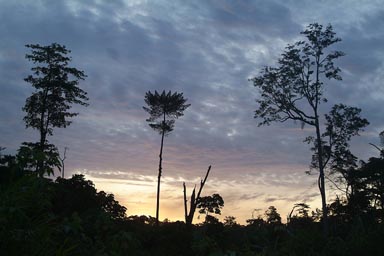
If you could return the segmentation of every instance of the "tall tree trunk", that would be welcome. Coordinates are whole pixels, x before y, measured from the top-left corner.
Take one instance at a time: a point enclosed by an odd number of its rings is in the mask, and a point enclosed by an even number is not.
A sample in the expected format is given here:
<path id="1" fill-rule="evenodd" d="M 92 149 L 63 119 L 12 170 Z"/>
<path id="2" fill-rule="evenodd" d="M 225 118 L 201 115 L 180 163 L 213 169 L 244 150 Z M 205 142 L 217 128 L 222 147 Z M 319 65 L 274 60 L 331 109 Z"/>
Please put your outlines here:
<path id="1" fill-rule="evenodd" d="M 49 123 L 47 109 L 47 105 L 48 89 L 44 89 L 44 93 L 43 95 L 41 111 L 40 115 L 40 128 L 39 126 L 40 134 L 40 149 L 43 151 L 46 141 L 46 139 L 48 128 Z"/>
<path id="2" fill-rule="evenodd" d="M 44 154 L 45 148 L 49 121 L 48 116 L 46 104 L 47 105 L 48 90 L 46 88 L 44 91 L 44 98 L 43 98 L 41 114 L 40 118 L 40 125 L 39 129 L 40 133 L 40 141 L 38 146 L 38 150 L 40 150 L 42 154 L 43 152 Z M 42 170 L 43 170 L 44 166 L 44 161 L 40 160 L 39 159 L 36 168 L 36 172 L 41 178 L 44 174 Z"/>
<path id="3" fill-rule="evenodd" d="M 322 203 L 323 231 L 324 236 L 328 235 L 327 207 L 326 202 L 325 183 L 325 179 L 323 159 L 323 151 L 320 132 L 319 121 L 317 117 L 316 122 L 316 130 L 318 158 L 319 173 L 318 186 L 320 191 Z"/>
<path id="4" fill-rule="evenodd" d="M 158 178 L 157 195 L 156 213 L 156 224 L 158 227 L 159 223 L 159 210 L 160 192 L 160 181 L 162 173 L 162 160 L 163 144 L 164 140 L 165 132 L 164 129 L 162 133 L 161 144 L 159 158 L 159 165 Z"/>
<path id="5" fill-rule="evenodd" d="M 320 127 L 319 120 L 318 109 L 320 98 L 319 99 L 320 89 L 320 65 L 321 50 L 318 50 L 316 54 L 316 89 L 315 102 L 314 111 L 315 117 L 316 137 L 317 143 L 318 159 L 319 173 L 318 186 L 320 191 L 322 203 L 323 233 L 324 237 L 327 237 L 328 233 L 328 223 L 327 218 L 328 218 L 326 201 L 325 184 L 325 177 L 324 170 L 325 168 L 323 158 L 323 149 L 322 145 Z"/>
<path id="6" fill-rule="evenodd" d="M 65 167 L 64 163 L 65 165 L 64 161 L 66 160 L 66 155 L 67 147 L 64 148 L 64 153 L 63 158 L 60 158 L 62 165 L 62 178 L 65 178 Z"/>
<path id="7" fill-rule="evenodd" d="M 40 132 L 40 141 L 37 148 L 36 149 L 42 153 L 40 154 L 44 154 L 45 150 L 46 142 L 46 133 L 43 128 Z M 36 167 L 36 173 L 40 176 L 42 177 L 44 174 L 44 170 L 43 172 L 44 166 L 44 160 L 40 159 L 39 158 Z"/>

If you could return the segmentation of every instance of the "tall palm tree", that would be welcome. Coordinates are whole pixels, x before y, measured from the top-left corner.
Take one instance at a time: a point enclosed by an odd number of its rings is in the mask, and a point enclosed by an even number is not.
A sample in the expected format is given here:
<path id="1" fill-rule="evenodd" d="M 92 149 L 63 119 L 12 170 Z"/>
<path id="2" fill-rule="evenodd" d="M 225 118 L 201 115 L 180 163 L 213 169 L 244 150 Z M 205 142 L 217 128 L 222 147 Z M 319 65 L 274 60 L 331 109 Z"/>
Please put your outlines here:
<path id="1" fill-rule="evenodd" d="M 172 93 L 170 90 L 167 94 L 165 90 L 160 94 L 156 91 L 153 93 L 149 91 L 145 94 L 145 98 L 144 100 L 148 107 L 143 107 L 144 110 L 149 113 L 150 117 L 146 120 L 149 124 L 150 127 L 157 131 L 161 134 L 161 142 L 159 158 L 158 182 L 157 191 L 156 218 L 156 225 L 160 224 L 159 223 L 159 212 L 160 190 L 160 182 L 162 171 L 162 155 L 163 151 L 164 137 L 172 131 L 174 127 L 175 119 L 183 115 L 184 110 L 188 108 L 191 104 L 185 104 L 187 100 L 183 97 L 183 93 Z"/>

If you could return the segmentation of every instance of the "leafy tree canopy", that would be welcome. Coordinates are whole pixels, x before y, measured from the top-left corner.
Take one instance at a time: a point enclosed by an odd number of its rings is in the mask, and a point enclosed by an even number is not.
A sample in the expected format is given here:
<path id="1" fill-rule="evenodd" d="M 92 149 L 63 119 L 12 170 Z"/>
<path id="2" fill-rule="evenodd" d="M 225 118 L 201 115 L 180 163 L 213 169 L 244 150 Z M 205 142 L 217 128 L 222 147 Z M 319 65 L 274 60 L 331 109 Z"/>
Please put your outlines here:
<path id="1" fill-rule="evenodd" d="M 174 127 L 175 119 L 176 119 L 184 115 L 184 111 L 191 105 L 186 103 L 187 99 L 183 98 L 183 93 L 172 92 L 170 91 L 166 94 L 165 90 L 160 94 L 156 91 L 153 93 L 149 91 L 146 94 L 144 100 L 148 107 L 143 107 L 144 110 L 150 114 L 150 117 L 145 121 L 149 122 L 149 126 L 161 134 L 164 132 L 166 134 L 170 133 Z"/>
<path id="2" fill-rule="evenodd" d="M 220 214 L 221 214 L 221 210 L 224 206 L 224 201 L 222 197 L 218 194 L 214 194 L 211 196 L 200 197 L 197 204 L 197 208 L 200 208 L 199 213 L 208 215 L 209 213 Z"/>
<path id="3" fill-rule="evenodd" d="M 67 56 L 70 52 L 66 47 L 56 43 L 46 46 L 42 46 L 38 44 L 30 44 L 25 46 L 31 49 L 31 54 L 26 54 L 26 58 L 36 64 L 32 69 L 33 74 L 27 76 L 24 80 L 32 85 L 36 90 L 31 96 L 27 98 L 26 103 L 23 109 L 26 113 L 24 120 L 27 127 L 31 127 L 40 131 L 41 139 L 41 145 L 46 142 L 46 135 L 52 135 L 54 127 L 65 127 L 71 124 L 70 118 L 76 116 L 78 113 L 69 112 L 73 104 L 78 104 L 87 106 L 87 93 L 78 87 L 79 81 L 84 79 L 86 76 L 83 71 L 68 66 L 71 58 Z"/>
<path id="4" fill-rule="evenodd" d="M 262 122 L 258 125 L 269 124 L 274 121 L 284 122 L 289 119 L 299 121 L 304 124 L 315 125 L 318 117 L 317 110 L 319 104 L 323 101 L 328 101 L 323 95 L 324 92 L 322 78 L 341 80 L 340 69 L 333 64 L 334 60 L 344 55 L 342 51 L 328 51 L 327 48 L 342 39 L 336 37 L 331 24 L 325 28 L 319 24 L 315 23 L 309 25 L 305 31 L 301 32 L 307 39 L 303 41 L 299 41 L 292 45 L 288 45 L 278 61 L 278 67 L 265 67 L 257 77 L 251 79 L 255 87 L 259 88 L 261 93 L 260 98 L 256 100 L 260 107 L 255 111 L 255 118 L 261 118 Z M 309 108 L 302 108 L 307 105 Z"/>
<path id="5" fill-rule="evenodd" d="M 281 217 L 277 210 L 274 206 L 270 206 L 266 211 L 265 214 L 266 218 L 266 222 L 270 224 L 281 224 Z"/>

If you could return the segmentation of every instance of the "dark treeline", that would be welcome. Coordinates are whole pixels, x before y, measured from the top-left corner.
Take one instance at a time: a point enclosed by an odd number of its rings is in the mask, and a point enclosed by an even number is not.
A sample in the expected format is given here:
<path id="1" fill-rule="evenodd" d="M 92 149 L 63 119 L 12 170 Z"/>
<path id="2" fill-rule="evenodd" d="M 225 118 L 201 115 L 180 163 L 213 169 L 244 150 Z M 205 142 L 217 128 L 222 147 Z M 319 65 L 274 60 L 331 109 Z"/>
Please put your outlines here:
<path id="1" fill-rule="evenodd" d="M 319 105 L 328 102 L 323 95 L 325 82 L 330 79 L 341 80 L 340 70 L 333 62 L 345 54 L 340 51 L 331 51 L 327 48 L 340 41 L 330 25 L 325 28 L 317 23 L 309 25 L 302 33 L 305 39 L 287 47 L 279 60 L 277 67 L 266 67 L 259 75 L 251 80 L 260 91 L 255 117 L 261 119 L 261 125 L 268 125 L 273 122 L 297 121 L 314 129 L 315 134 L 304 139 L 312 146 L 313 155 L 310 171 L 318 173 L 318 186 L 322 202 L 321 209 L 312 209 L 304 202 L 296 202 L 288 215 L 285 223 L 275 207 L 271 206 L 261 215 L 248 219 L 245 225 L 237 224 L 235 216 L 226 216 L 222 222 L 217 217 L 224 206 L 224 199 L 217 193 L 210 196 L 202 195 L 202 190 L 210 172 L 210 165 L 197 193 L 194 187 L 189 200 L 184 182 L 184 201 L 179 204 L 185 208 L 185 221 L 159 221 L 160 182 L 163 169 L 162 161 L 164 137 L 173 130 L 175 121 L 190 105 L 180 92 L 147 92 L 144 99 L 147 106 L 143 109 L 151 115 L 147 120 L 150 126 L 161 134 L 158 175 L 156 217 L 146 216 L 127 216 L 125 207 L 116 202 L 113 194 L 97 191 L 93 183 L 82 175 L 75 175 L 70 178 L 64 178 L 64 160 L 56 146 L 49 143 L 48 138 L 53 135 L 54 129 L 67 127 L 77 114 L 69 111 L 74 104 L 88 106 L 87 93 L 79 87 L 79 82 L 87 77 L 84 72 L 69 66 L 71 58 L 67 56 L 70 52 L 66 47 L 55 43 L 48 46 L 26 45 L 32 52 L 25 57 L 35 64 L 30 75 L 23 79 L 35 89 L 23 108 L 26 113 L 24 120 L 27 128 L 38 130 L 39 136 L 38 142 L 24 142 L 15 155 L 3 154 L 4 148 L 0 148 L 0 251 L 6 255 L 383 255 L 384 245 L 381 241 L 384 234 L 384 145 L 373 145 L 379 152 L 366 161 L 359 160 L 349 149 L 350 140 L 368 125 L 368 121 L 360 116 L 361 109 L 336 103 L 328 113 L 321 115 Z M 326 183 L 338 191 L 339 196 L 327 202 Z M 192 224 L 196 209 L 205 218 L 201 224 Z M 49 178 L 57 169 L 62 175 L 55 180 Z"/>
<path id="2" fill-rule="evenodd" d="M 156 218 L 148 216 L 126 216 L 126 208 L 120 205 L 111 194 L 96 190 L 92 182 L 79 175 L 75 175 L 68 179 L 58 178 L 54 181 L 43 177 L 38 177 L 35 172 L 20 168 L 15 157 L 3 156 L 1 161 L 0 208 L 0 249 L 8 255 L 382 255 L 384 246 L 381 242 L 384 232 L 382 201 L 384 192 L 382 171 L 384 167 L 384 159 L 380 157 L 371 159 L 355 171 L 351 182 L 354 192 L 349 193 L 347 197 L 337 199 L 328 205 L 329 237 L 323 237 L 321 221 L 322 215 L 319 209 L 311 211 L 308 205 L 301 203 L 295 205 L 285 224 L 276 208 L 272 206 L 267 209 L 263 215 L 248 219 L 246 225 L 238 225 L 234 216 L 226 216 L 222 223 L 212 214 L 220 212 L 205 206 L 200 208 L 205 217 L 205 222 L 188 227 L 183 221 L 171 222 L 166 220 L 156 225 Z"/>

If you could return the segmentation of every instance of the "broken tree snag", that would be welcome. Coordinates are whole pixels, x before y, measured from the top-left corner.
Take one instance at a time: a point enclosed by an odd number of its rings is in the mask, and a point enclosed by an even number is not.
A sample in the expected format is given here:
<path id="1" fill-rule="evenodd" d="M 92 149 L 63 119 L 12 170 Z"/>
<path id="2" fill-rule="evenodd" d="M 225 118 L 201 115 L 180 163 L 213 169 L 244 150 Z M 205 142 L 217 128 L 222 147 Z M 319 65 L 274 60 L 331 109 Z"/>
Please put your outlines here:
<path id="1" fill-rule="evenodd" d="M 209 166 L 206 174 L 204 180 L 203 179 L 200 183 L 200 188 L 196 198 L 196 201 L 199 197 L 200 199 L 201 190 L 202 192 L 203 186 L 204 186 L 210 171 L 211 167 L 212 166 Z"/>
<path id="2" fill-rule="evenodd" d="M 187 214 L 187 209 L 186 190 L 185 183 L 183 183 L 184 191 L 184 201 L 185 217 L 185 221 L 187 226 L 191 226 L 196 208 L 198 200 L 200 199 L 200 195 L 207 179 L 210 171 L 211 170 L 211 166 L 209 166 L 204 179 L 200 181 L 200 187 L 196 197 L 195 191 L 196 187 L 196 185 L 192 192 L 190 201 L 190 205 L 189 214 Z"/>
<path id="3" fill-rule="evenodd" d="M 192 209 L 196 208 L 195 206 L 196 202 L 195 195 L 196 184 L 192 192 L 190 202 L 190 212 L 187 216 L 186 222 L 187 226 L 190 225 L 191 225 L 193 217 L 193 213 L 191 216 L 191 213 Z"/>

